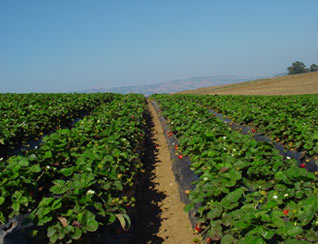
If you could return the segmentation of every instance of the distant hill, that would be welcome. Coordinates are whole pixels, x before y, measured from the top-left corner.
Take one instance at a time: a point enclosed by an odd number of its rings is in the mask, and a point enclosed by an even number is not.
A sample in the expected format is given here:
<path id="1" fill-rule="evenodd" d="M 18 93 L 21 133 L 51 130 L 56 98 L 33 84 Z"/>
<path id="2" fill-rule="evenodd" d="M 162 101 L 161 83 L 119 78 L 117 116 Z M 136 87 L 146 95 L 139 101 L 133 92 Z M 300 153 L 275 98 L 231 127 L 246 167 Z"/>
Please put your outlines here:
<path id="1" fill-rule="evenodd" d="M 95 89 L 90 89 L 82 92 L 87 93 L 93 93 L 110 92 L 126 94 L 129 93 L 140 93 L 148 96 L 155 93 L 173 93 L 181 91 L 190 90 L 198 88 L 207 87 L 225 84 L 235 83 L 249 80 L 259 78 L 259 77 L 246 76 L 226 75 L 219 75 L 215 76 L 195 77 L 186 79 L 174 80 L 169 82 L 152 84 L 139 86 L 130 86 L 118 87 L 107 89 L 103 88 Z"/>
<path id="2" fill-rule="evenodd" d="M 184 91 L 178 93 L 183 94 L 209 94 L 232 95 L 283 95 L 306 94 L 318 94 L 318 72 L 311 72 L 309 73 L 294 75 L 277 76 L 272 78 L 262 79 L 239 83 L 233 84 L 214 86 L 191 90 Z"/>

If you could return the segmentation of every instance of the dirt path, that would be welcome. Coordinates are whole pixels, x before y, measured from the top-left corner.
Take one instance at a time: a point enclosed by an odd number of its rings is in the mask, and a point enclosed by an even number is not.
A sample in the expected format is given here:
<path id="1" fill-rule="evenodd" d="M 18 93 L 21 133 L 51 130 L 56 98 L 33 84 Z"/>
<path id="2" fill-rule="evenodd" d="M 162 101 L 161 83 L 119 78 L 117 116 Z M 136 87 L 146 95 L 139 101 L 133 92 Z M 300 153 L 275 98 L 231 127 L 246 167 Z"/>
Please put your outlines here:
<path id="1" fill-rule="evenodd" d="M 152 105 L 148 102 L 148 108 L 150 112 L 152 127 L 152 131 L 150 131 L 151 138 L 148 144 L 149 149 L 146 158 L 150 160 L 147 171 L 148 177 L 138 199 L 137 206 L 139 206 L 138 213 L 138 222 L 137 220 L 135 231 L 138 244 L 148 243 L 183 244 L 191 244 L 194 236 L 188 216 L 183 210 L 184 204 L 180 201 L 177 187 L 171 167 L 171 162 L 167 144 L 157 113 Z"/>

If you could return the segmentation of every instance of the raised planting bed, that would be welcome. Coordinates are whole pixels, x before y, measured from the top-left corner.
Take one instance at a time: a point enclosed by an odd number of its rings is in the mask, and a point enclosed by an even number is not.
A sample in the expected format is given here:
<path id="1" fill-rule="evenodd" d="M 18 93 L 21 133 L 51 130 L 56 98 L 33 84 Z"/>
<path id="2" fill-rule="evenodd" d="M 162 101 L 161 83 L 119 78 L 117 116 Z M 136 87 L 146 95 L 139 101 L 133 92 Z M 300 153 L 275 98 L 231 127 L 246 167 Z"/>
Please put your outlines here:
<path id="1" fill-rule="evenodd" d="M 98 243 L 95 239 L 99 236 L 104 239 L 105 243 L 117 243 L 113 241 L 106 242 L 106 237 L 100 234 L 99 230 L 104 229 L 110 233 L 120 232 L 117 227 L 124 230 L 128 229 L 130 225 L 130 219 L 128 213 L 135 203 L 134 192 L 137 176 L 143 173 L 141 158 L 144 151 L 144 122 L 145 99 L 143 95 L 118 96 L 108 104 L 103 104 L 90 115 L 79 122 L 71 129 L 65 129 L 59 130 L 44 138 L 42 145 L 39 149 L 29 151 L 26 156 L 14 156 L 3 162 L 0 166 L 0 228 L 3 232 L 10 228 L 5 224 L 10 223 L 11 227 L 16 224 L 21 228 L 28 227 L 31 232 L 27 232 L 26 241 L 33 243 L 41 240 L 53 243 L 67 243 L 77 240 L 87 243 L 91 242 Z M 22 222 L 16 218 L 20 216 L 24 217 Z M 10 239 L 10 234 L 3 240 Z M 89 235 L 93 231 L 96 235 Z M 2 232 L 2 238 L 6 234 Z"/>
<path id="2" fill-rule="evenodd" d="M 318 94 L 312 95 L 275 96 L 235 96 L 231 95 L 225 96 L 213 95 L 199 96 L 182 96 L 185 98 L 199 103 L 227 116 L 237 123 L 248 125 L 256 128 L 257 132 L 266 135 L 274 141 L 283 143 L 287 149 L 303 152 L 316 160 L 318 159 Z"/>
<path id="3" fill-rule="evenodd" d="M 0 94 L 0 157 L 1 161 L 13 154 L 18 152 L 20 147 L 24 148 L 28 148 L 30 143 L 33 144 L 37 139 L 42 137 L 46 133 L 59 129 L 64 126 L 68 126 L 77 119 L 88 113 L 101 104 L 109 102 L 114 98 L 115 94 L 106 93 L 104 94 Z"/>
<path id="4" fill-rule="evenodd" d="M 198 209 L 196 230 L 201 233 L 205 240 L 212 243 L 316 243 L 318 239 L 318 188 L 316 174 L 308 171 L 295 160 L 284 157 L 269 142 L 258 142 L 250 135 L 244 135 L 232 129 L 221 120 L 212 114 L 205 108 L 195 103 L 176 96 L 158 95 L 153 97 L 159 102 L 162 114 L 166 119 L 171 130 L 179 141 L 178 149 L 181 154 L 191 160 L 191 167 L 199 178 L 189 196 L 190 203 L 184 208 L 188 211 L 194 208 L 196 204 L 202 204 Z"/>

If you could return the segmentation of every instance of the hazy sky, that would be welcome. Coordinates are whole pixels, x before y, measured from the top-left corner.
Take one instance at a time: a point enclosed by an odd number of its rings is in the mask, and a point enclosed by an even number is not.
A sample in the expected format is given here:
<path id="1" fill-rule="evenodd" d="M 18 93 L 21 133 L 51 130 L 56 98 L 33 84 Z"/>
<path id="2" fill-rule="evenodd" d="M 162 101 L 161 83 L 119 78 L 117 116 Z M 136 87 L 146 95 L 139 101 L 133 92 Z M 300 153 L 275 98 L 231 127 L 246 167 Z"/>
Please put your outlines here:
<path id="1" fill-rule="evenodd" d="M 298 59 L 308 65 L 318 62 L 318 49 L 317 0 L 160 0 L 102 0 L 38 0 L 0 0 L 0 92 L 58 92 L 79 91 L 91 88 L 102 87 L 107 88 L 119 86 L 146 84 L 169 81 L 174 79 L 223 74 L 266 76 L 286 71 L 287 66 Z"/>

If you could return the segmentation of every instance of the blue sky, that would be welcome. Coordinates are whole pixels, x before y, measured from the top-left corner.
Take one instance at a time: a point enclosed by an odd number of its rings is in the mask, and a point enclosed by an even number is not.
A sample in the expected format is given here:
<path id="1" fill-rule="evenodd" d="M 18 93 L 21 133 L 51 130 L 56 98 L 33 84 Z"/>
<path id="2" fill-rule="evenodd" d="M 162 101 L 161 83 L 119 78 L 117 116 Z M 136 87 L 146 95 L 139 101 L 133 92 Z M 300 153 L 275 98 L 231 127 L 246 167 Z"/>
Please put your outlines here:
<path id="1" fill-rule="evenodd" d="M 78 91 L 99 87 L 109 88 L 119 86 L 149 84 L 196 76 L 227 74 L 255 76 L 268 76 L 286 71 L 287 66 L 298 59 L 308 65 L 318 62 L 318 51 L 317 0 L 269 0 L 265 1 L 247 0 L 156 0 L 102 0 L 56 0 L 52 1 L 34 0 L 1 0 L 0 8 L 0 92 L 61 92 Z"/>

